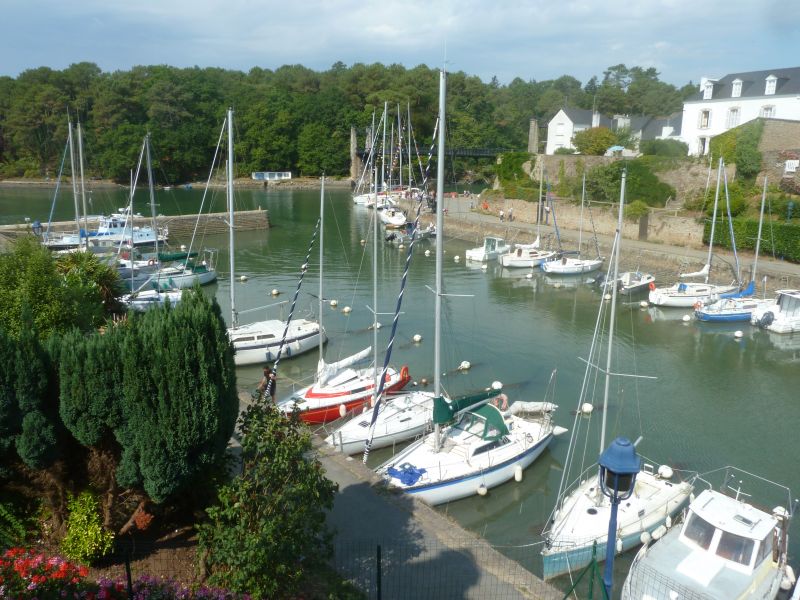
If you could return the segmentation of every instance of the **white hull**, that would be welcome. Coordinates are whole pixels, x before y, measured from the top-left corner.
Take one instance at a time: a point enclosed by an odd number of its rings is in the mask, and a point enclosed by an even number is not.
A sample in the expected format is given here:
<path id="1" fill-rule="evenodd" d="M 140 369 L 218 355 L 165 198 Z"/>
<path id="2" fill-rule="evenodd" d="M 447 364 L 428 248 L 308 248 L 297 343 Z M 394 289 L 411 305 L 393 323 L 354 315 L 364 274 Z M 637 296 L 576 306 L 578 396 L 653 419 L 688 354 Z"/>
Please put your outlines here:
<path id="1" fill-rule="evenodd" d="M 141 313 L 152 308 L 169 304 L 174 307 L 182 299 L 182 292 L 178 291 L 167 291 L 146 290 L 133 294 L 129 294 L 122 297 L 120 301 L 130 309 Z"/>
<path id="2" fill-rule="evenodd" d="M 406 215 L 401 210 L 393 208 L 386 208 L 380 213 L 380 218 L 386 227 L 400 228 L 405 226 L 406 222 Z"/>
<path id="3" fill-rule="evenodd" d="M 387 398 L 382 402 L 376 423 L 371 448 L 374 449 L 388 447 L 417 437 L 430 430 L 432 422 L 433 400 L 432 393 L 415 391 Z M 375 408 L 368 408 L 338 428 L 325 439 L 326 443 L 349 455 L 356 454 L 364 452 Z"/>
<path id="4" fill-rule="evenodd" d="M 286 322 L 275 319 L 243 325 L 234 329 L 228 329 L 228 334 L 234 349 L 234 361 L 237 366 L 263 363 L 276 360 Z M 320 335 L 320 327 L 318 323 L 304 319 L 294 319 L 290 324 L 282 352 L 282 357 L 291 357 L 318 348 L 321 334 L 323 344 L 326 340 L 324 330 Z"/>
<path id="5" fill-rule="evenodd" d="M 195 272 L 188 268 L 174 267 L 166 267 L 152 274 L 150 281 L 158 289 L 180 289 L 191 288 L 195 285 L 205 285 L 214 282 L 217 278 L 217 272 L 213 269 L 208 269 Z"/>
<path id="6" fill-rule="evenodd" d="M 596 473 L 587 479 L 569 494 L 555 515 L 555 520 L 545 533 L 546 545 L 542 551 L 545 579 L 556 577 L 587 565 L 591 561 L 592 547 L 595 540 L 599 546 L 596 558 L 601 562 L 604 558 L 610 512 L 610 504 L 600 491 Z M 668 518 L 672 518 L 688 500 L 693 487 L 686 482 L 676 483 L 660 478 L 648 469 L 638 474 L 633 495 L 619 506 L 617 537 L 623 540 L 623 550 L 640 545 L 640 536 L 645 531 L 651 532 Z M 603 499 L 598 503 L 598 495 Z"/>
<path id="7" fill-rule="evenodd" d="M 800 331 L 800 290 L 777 290 L 777 296 L 775 300 L 753 310 L 751 317 L 751 323 L 772 332 L 782 334 Z"/>
<path id="8" fill-rule="evenodd" d="M 592 272 L 597 270 L 602 266 L 604 259 L 600 258 L 588 260 L 564 257 L 559 260 L 552 260 L 541 264 L 541 269 L 545 272 L 550 274 L 565 275 L 573 275 Z"/>
<path id="9" fill-rule="evenodd" d="M 512 268 L 534 268 L 541 265 L 544 262 L 552 259 L 557 254 L 553 251 L 546 251 L 530 248 L 518 247 L 517 249 L 502 255 L 499 259 L 503 267 Z"/>
<path id="10" fill-rule="evenodd" d="M 465 257 L 467 261 L 482 262 L 496 260 L 502 255 L 508 253 L 511 249 L 502 238 L 488 237 L 484 241 L 484 245 L 480 247 L 469 249 L 465 252 Z"/>
<path id="11" fill-rule="evenodd" d="M 624 295 L 632 295 L 647 290 L 652 283 L 654 287 L 655 278 L 652 274 L 644 273 L 638 272 L 627 272 L 620 274 L 617 280 L 619 292 Z"/>
<path id="12" fill-rule="evenodd" d="M 735 285 L 721 285 L 690 283 L 679 283 L 666 288 L 657 288 L 649 293 L 648 299 L 651 304 L 658 306 L 685 308 L 691 308 L 698 303 L 709 303 L 718 299 L 720 294 L 732 292 L 737 289 Z"/>

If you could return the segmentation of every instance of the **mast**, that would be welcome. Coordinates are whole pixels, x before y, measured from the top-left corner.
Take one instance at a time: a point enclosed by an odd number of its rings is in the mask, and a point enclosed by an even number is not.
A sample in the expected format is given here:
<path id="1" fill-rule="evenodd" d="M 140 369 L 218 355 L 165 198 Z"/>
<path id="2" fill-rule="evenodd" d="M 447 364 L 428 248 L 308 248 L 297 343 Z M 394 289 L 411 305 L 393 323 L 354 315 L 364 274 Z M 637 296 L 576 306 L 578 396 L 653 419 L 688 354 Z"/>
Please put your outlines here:
<path id="1" fill-rule="evenodd" d="M 402 130 L 401 119 L 400 106 L 398 102 L 397 107 L 397 114 L 398 136 L 398 143 L 399 165 L 399 186 L 402 194 L 403 178 L 403 174 L 402 169 L 403 165 Z"/>
<path id="2" fill-rule="evenodd" d="M 76 170 L 75 166 L 73 129 L 71 120 L 68 120 L 68 139 L 70 152 L 71 174 L 71 178 L 73 194 L 75 215 L 75 220 L 77 228 L 78 240 L 78 248 L 80 248 L 81 244 L 80 212 L 78 202 L 78 194 L 76 178 Z"/>
<path id="3" fill-rule="evenodd" d="M 319 337 L 320 341 L 319 346 L 319 360 L 322 361 L 323 357 L 323 337 L 322 333 L 323 299 L 323 258 L 324 236 L 324 199 L 325 179 L 324 172 L 321 179 L 320 210 L 320 233 L 319 256 L 319 290 L 318 295 L 319 299 L 318 316 L 318 320 L 320 333 Z"/>
<path id="4" fill-rule="evenodd" d="M 715 194 L 711 230 L 710 235 L 708 256 L 707 261 L 708 271 L 705 276 L 705 283 L 708 283 L 711 263 L 716 219 L 719 198 L 721 178 L 724 163 L 722 157 L 720 157 L 719 162 L 718 169 L 717 184 Z"/>
<path id="5" fill-rule="evenodd" d="M 444 244 L 443 225 L 443 214 L 445 155 L 445 111 L 446 89 L 446 73 L 443 68 L 440 72 L 439 101 L 439 119 L 437 171 L 436 208 L 436 259 L 435 282 L 435 328 L 434 351 L 434 398 L 441 398 L 441 367 L 440 363 L 441 347 L 441 314 L 443 249 Z M 435 447 L 438 451 L 440 440 L 440 425 L 435 423 Z"/>
<path id="6" fill-rule="evenodd" d="M 84 231 L 88 233 L 88 228 L 87 207 L 85 191 L 84 166 L 82 139 L 82 131 L 80 121 L 78 121 L 77 126 L 78 149 L 79 153 L 80 182 L 84 227 Z M 86 245 L 88 248 L 88 236 L 86 239 Z"/>
<path id="7" fill-rule="evenodd" d="M 582 178 L 582 184 L 581 205 L 579 221 L 579 232 L 578 255 L 580 259 L 582 252 L 582 239 L 583 217 L 584 210 L 585 190 L 586 189 L 585 182 L 585 172 Z"/>
<path id="8" fill-rule="evenodd" d="M 602 418 L 600 446 L 600 454 L 605 448 L 606 422 L 607 418 L 610 381 L 610 373 L 613 347 L 617 297 L 617 284 L 619 264 L 619 258 L 622 234 L 626 177 L 626 168 L 622 172 L 620 195 L 618 221 L 615 239 L 613 277 L 611 280 L 612 292 L 610 311 L 608 343 L 605 373 L 604 394 L 604 408 Z"/>
<path id="9" fill-rule="evenodd" d="M 381 155 L 381 188 L 385 191 L 386 179 L 386 173 L 385 162 L 386 152 L 385 148 L 386 138 L 386 122 L 388 119 L 388 101 L 386 101 L 384 106 L 383 123 L 383 127 Z M 376 197 L 376 204 L 375 209 L 377 210 L 378 206 L 377 201 L 377 194 Z M 377 187 L 376 189 L 376 195 L 377 193 Z"/>
<path id="10" fill-rule="evenodd" d="M 757 263 L 759 255 L 761 238 L 763 222 L 763 218 L 766 195 L 767 187 L 767 178 L 765 175 L 760 210 L 760 216 L 754 260 L 751 280 L 755 283 L 756 275 Z"/>
<path id="11" fill-rule="evenodd" d="M 147 132 L 145 139 L 146 157 L 147 163 L 149 192 L 151 213 L 152 227 L 155 233 L 155 247 L 156 257 L 158 257 L 158 230 L 156 222 L 155 195 L 154 188 L 154 184 L 152 172 L 150 141 L 150 132 Z M 131 247 L 131 255 L 133 258 L 133 250 Z"/>
<path id="12" fill-rule="evenodd" d="M 235 273 L 234 250 L 234 208 L 233 185 L 233 166 L 234 158 L 233 135 L 233 111 L 230 107 L 227 112 L 228 140 L 227 183 L 227 195 L 229 227 L 229 253 L 230 287 L 231 321 L 231 328 L 236 328 L 238 325 L 238 317 L 235 305 Z"/>
<path id="13" fill-rule="evenodd" d="M 407 102 L 407 144 L 406 149 L 408 156 L 408 185 L 410 189 L 413 177 L 412 167 L 411 144 L 411 132 L 410 109 L 410 102 Z"/>

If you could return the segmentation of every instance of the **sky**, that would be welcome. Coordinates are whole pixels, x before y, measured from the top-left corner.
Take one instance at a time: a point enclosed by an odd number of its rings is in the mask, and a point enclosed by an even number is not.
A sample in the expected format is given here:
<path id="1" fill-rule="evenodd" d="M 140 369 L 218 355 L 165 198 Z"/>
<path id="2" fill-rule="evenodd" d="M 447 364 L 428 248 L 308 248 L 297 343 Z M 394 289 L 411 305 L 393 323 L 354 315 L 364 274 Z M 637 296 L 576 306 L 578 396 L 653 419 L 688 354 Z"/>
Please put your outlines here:
<path id="1" fill-rule="evenodd" d="M 487 82 L 494 76 L 504 85 L 516 78 L 540 81 L 571 74 L 583 83 L 615 64 L 656 68 L 662 80 L 679 86 L 704 76 L 720 77 L 728 73 L 800 66 L 800 12 L 791 0 L 296 0 L 0 0 L 0 74 L 15 77 L 26 69 L 45 66 L 60 70 L 76 62 L 95 62 L 103 71 L 126 70 L 136 65 L 165 64 L 180 67 L 218 67 L 247 71 L 254 67 L 274 69 L 286 64 L 301 64 L 315 70 L 327 70 L 336 62 L 440 66 L 478 76 Z"/>

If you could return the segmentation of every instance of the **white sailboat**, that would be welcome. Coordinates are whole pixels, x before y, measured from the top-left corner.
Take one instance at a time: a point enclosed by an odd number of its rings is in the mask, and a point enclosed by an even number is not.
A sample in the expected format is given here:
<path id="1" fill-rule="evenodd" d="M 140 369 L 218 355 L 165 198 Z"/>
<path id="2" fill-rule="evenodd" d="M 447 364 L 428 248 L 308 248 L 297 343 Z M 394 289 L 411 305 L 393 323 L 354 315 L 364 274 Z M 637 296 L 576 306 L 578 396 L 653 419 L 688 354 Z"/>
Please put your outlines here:
<path id="1" fill-rule="evenodd" d="M 683 274 L 679 277 L 684 278 L 704 277 L 704 282 L 678 282 L 668 287 L 651 289 L 648 297 L 649 303 L 658 306 L 690 308 L 699 303 L 709 302 L 718 299 L 720 294 L 732 292 L 738 288 L 735 284 L 727 285 L 708 284 L 712 258 L 714 235 L 719 197 L 721 178 L 725 163 L 721 157 L 719 160 L 717 186 L 715 196 L 709 244 L 708 257 L 705 265 L 700 271 Z"/>
<path id="2" fill-rule="evenodd" d="M 306 319 L 294 319 L 289 323 L 276 319 L 259 321 L 239 326 L 235 298 L 235 283 L 234 209 L 233 167 L 234 163 L 233 128 L 233 109 L 228 109 L 227 121 L 228 135 L 227 190 L 229 228 L 229 249 L 231 325 L 228 329 L 228 335 L 234 348 L 234 361 L 237 366 L 262 363 L 276 359 L 281 346 L 287 358 L 313 349 L 326 338 L 319 323 Z"/>
<path id="3" fill-rule="evenodd" d="M 681 527 L 674 527 L 649 540 L 638 553 L 624 582 L 621 595 L 622 600 L 669 600 L 681 598 L 700 598 L 714 600 L 775 599 L 782 589 L 787 591 L 795 582 L 795 576 L 788 564 L 788 531 L 792 513 L 792 492 L 786 487 L 732 467 L 719 469 L 741 481 L 749 477 L 762 492 L 771 487 L 785 497 L 785 503 L 771 509 L 757 507 L 741 489 L 741 483 L 735 488 L 724 483 L 720 490 L 706 489 L 691 502 Z"/>
<path id="4" fill-rule="evenodd" d="M 609 411 L 609 394 L 617 293 L 617 286 L 612 284 L 610 308 L 601 300 L 595 332 L 590 349 L 570 445 L 555 507 L 544 531 L 545 546 L 542 552 L 544 567 L 543 575 L 546 579 L 567 573 L 588 564 L 593 557 L 593 544 L 597 542 L 597 556 L 604 556 L 611 506 L 609 499 L 601 492 L 597 464 L 585 468 L 575 465 L 576 475 L 571 468 L 577 454 L 577 447 L 586 445 L 584 440 L 578 441 L 582 405 L 588 401 L 587 395 L 595 379 L 594 369 L 598 369 L 600 346 L 599 342 L 604 311 L 609 310 L 609 325 L 606 362 L 600 446 L 601 453 L 605 448 L 606 418 Z M 617 541 L 619 551 L 624 551 L 641 543 L 641 534 L 651 532 L 673 516 L 686 503 L 692 490 L 691 483 L 672 481 L 673 470 L 665 465 L 658 469 L 645 461 L 641 472 L 637 475 L 634 493 L 619 507 Z M 617 279 L 618 271 L 626 174 L 623 170 L 621 186 L 618 223 L 613 250 L 613 275 L 606 280 L 612 282 Z"/>
<path id="5" fill-rule="evenodd" d="M 536 240 L 530 244 L 515 244 L 511 250 L 499 257 L 500 262 L 503 267 L 510 268 L 528 268 L 532 269 L 553 258 L 556 253 L 555 251 L 543 250 L 540 247 L 540 238 L 537 234 Z"/>
<path id="6" fill-rule="evenodd" d="M 599 250 L 597 257 L 592 259 L 585 259 L 580 256 L 582 244 L 583 215 L 585 196 L 585 175 L 584 173 L 582 187 L 580 220 L 578 250 L 578 258 L 564 255 L 559 258 L 556 257 L 541 264 L 541 269 L 546 273 L 556 275 L 577 275 L 585 273 L 589 273 L 600 269 L 604 261 L 603 257 L 599 256 Z"/>
<path id="7" fill-rule="evenodd" d="M 513 479 L 516 473 L 528 466 L 542 453 L 554 436 L 566 430 L 555 427 L 549 412 L 534 418 L 526 418 L 509 410 L 502 412 L 500 408 L 488 402 L 491 397 L 499 397 L 497 389 L 457 402 L 446 402 L 442 396 L 439 339 L 434 354 L 434 406 L 433 411 L 434 431 L 411 445 L 378 468 L 377 473 L 391 486 L 434 505 L 474 495 Z M 440 106 L 437 177 L 437 232 L 443 233 L 443 201 L 445 118 L 445 74 L 443 70 L 440 75 L 439 102 Z M 441 318 L 443 244 L 437 244 L 436 295 L 436 320 Z"/>

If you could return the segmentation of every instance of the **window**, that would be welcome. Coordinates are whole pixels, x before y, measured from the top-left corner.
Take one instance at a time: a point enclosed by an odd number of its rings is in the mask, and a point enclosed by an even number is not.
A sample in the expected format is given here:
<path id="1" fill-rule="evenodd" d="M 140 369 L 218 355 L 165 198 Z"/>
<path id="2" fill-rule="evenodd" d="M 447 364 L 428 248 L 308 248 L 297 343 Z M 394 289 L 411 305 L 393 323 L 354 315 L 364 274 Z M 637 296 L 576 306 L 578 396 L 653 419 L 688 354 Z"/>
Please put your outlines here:
<path id="1" fill-rule="evenodd" d="M 711 99 L 713 94 L 713 84 L 711 83 L 706 83 L 703 93 L 703 99 Z"/>
<path id="2" fill-rule="evenodd" d="M 775 118 L 775 106 L 771 105 L 766 105 L 761 108 L 760 116 L 764 118 Z"/>
<path id="3" fill-rule="evenodd" d="M 742 84 L 742 80 L 737 79 L 732 82 L 732 92 L 731 96 L 734 98 L 737 98 L 741 96 Z"/>
<path id="4" fill-rule="evenodd" d="M 718 545 L 716 554 L 721 557 L 746 566 L 749 566 L 755 543 L 754 540 L 723 531 Z"/>
<path id="5" fill-rule="evenodd" d="M 800 160 L 790 159 L 791 160 L 786 160 L 785 165 L 785 173 L 796 173 L 800 164 Z"/>
<path id="6" fill-rule="evenodd" d="M 775 76 L 770 75 L 770 76 L 766 78 L 765 95 L 774 95 L 776 91 L 776 87 L 777 79 Z"/>
<path id="7" fill-rule="evenodd" d="M 701 136 L 698 140 L 698 155 L 705 155 L 707 152 L 708 138 L 702 137 Z"/>
<path id="8" fill-rule="evenodd" d="M 700 112 L 699 123 L 698 127 L 701 129 L 706 129 L 710 127 L 710 120 L 711 110 L 704 110 Z"/>
<path id="9" fill-rule="evenodd" d="M 735 127 L 739 125 L 740 111 L 738 107 L 733 107 L 728 110 L 727 118 L 726 123 L 726 128 L 730 129 Z"/>
<path id="10" fill-rule="evenodd" d="M 715 527 L 692 512 L 691 511 L 683 530 L 683 535 L 703 549 L 708 549 L 715 532 Z"/>
<path id="11" fill-rule="evenodd" d="M 757 565 L 759 563 L 772 554 L 773 543 L 773 533 L 771 532 L 765 539 L 761 541 L 759 548 L 759 553 L 757 561 Z"/>

